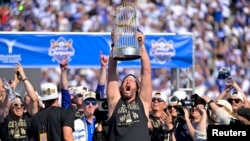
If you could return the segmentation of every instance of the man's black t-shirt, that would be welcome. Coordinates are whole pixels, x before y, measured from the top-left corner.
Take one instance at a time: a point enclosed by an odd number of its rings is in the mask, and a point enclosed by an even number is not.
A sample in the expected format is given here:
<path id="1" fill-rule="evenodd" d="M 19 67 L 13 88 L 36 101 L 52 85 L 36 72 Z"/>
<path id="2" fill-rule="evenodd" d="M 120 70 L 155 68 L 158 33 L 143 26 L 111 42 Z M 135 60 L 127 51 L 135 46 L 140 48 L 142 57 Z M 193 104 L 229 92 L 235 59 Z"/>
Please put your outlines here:
<path id="1" fill-rule="evenodd" d="M 20 141 L 28 141 L 27 135 L 26 132 L 29 122 L 30 117 L 31 117 L 28 113 L 24 113 L 22 117 L 23 118 L 18 119 L 14 119 L 10 113 L 6 118 L 3 123 L 0 124 L 0 137 L 1 141 L 13 141 L 11 140 Z"/>
<path id="2" fill-rule="evenodd" d="M 40 111 L 35 115 L 31 118 L 30 126 L 28 128 L 28 135 L 29 137 L 33 137 L 36 141 L 39 141 L 39 138 L 44 135 L 45 132 L 47 135 L 47 140 L 50 141 L 63 141 L 63 135 L 62 130 L 63 126 L 68 126 L 74 129 L 74 123 L 75 115 L 73 111 L 72 113 L 72 110 L 58 107 L 50 106 L 52 107 L 48 107 Z"/>
<path id="3" fill-rule="evenodd" d="M 150 141 L 150 138 L 147 123 L 148 120 L 145 114 L 144 108 L 141 100 L 138 95 L 135 100 L 129 103 L 126 102 L 121 99 L 119 100 L 115 109 L 110 119 L 109 120 L 109 141 L 138 141 Z"/>

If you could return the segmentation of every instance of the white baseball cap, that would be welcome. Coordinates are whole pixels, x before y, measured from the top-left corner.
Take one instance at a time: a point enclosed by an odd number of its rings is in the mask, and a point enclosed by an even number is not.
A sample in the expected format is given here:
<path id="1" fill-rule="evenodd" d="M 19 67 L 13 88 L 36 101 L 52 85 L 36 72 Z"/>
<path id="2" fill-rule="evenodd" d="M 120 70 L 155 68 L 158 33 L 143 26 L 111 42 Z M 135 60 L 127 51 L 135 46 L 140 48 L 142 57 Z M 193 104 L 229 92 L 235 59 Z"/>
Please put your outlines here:
<path id="1" fill-rule="evenodd" d="M 76 88 L 77 87 L 69 87 L 68 90 L 70 95 L 73 95 Z"/>
<path id="2" fill-rule="evenodd" d="M 75 96 L 79 94 L 80 94 L 84 95 L 87 91 L 88 93 L 88 88 L 85 86 L 79 86 L 75 87 L 75 88 L 73 92 L 73 96 Z"/>
<path id="3" fill-rule="evenodd" d="M 155 91 L 154 93 L 153 91 L 153 97 L 151 98 L 162 98 L 160 99 L 164 100 L 165 104 L 167 102 L 167 98 L 166 95 L 162 94 L 163 93 L 159 91 Z"/>
<path id="4" fill-rule="evenodd" d="M 244 94 L 242 92 L 238 91 L 234 91 L 233 93 L 232 91 L 230 98 L 228 99 L 233 98 L 237 98 L 244 102 L 243 96 Z"/>
<path id="5" fill-rule="evenodd" d="M 168 105 L 182 105 L 178 97 L 176 96 L 170 96 L 168 99 Z"/>
<path id="6" fill-rule="evenodd" d="M 88 91 L 84 93 L 83 97 L 83 101 L 87 99 L 96 99 L 96 93 L 91 91 Z"/>
<path id="7" fill-rule="evenodd" d="M 173 92 L 173 96 L 175 96 L 180 100 L 182 100 L 183 98 L 183 100 L 187 98 L 187 93 L 185 91 L 181 90 L 177 90 Z"/>
<path id="8" fill-rule="evenodd" d="M 51 83 L 43 83 L 41 86 L 41 99 L 44 101 L 50 100 L 58 98 L 59 94 L 58 93 L 57 86 L 55 84 Z"/>

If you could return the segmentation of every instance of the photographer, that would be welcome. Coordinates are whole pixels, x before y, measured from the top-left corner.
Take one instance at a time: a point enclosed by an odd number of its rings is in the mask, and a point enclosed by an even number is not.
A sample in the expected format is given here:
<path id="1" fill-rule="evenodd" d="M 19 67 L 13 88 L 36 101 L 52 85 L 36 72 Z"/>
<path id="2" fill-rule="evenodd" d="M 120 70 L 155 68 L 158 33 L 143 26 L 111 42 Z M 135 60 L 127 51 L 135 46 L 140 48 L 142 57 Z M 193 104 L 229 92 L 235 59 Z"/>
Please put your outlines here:
<path id="1" fill-rule="evenodd" d="M 222 99 L 226 99 L 232 106 L 233 110 L 233 114 L 236 115 L 237 115 L 237 110 L 242 107 L 249 108 L 249 103 L 245 93 L 242 90 L 238 84 L 230 77 L 230 81 L 228 81 L 228 77 L 221 77 L 224 76 L 220 73 L 219 72 L 218 79 L 220 79 L 220 78 L 225 80 L 225 84 L 226 86 L 222 92 L 216 99 L 215 101 Z"/>
<path id="2" fill-rule="evenodd" d="M 209 97 L 205 96 L 203 97 L 212 111 L 216 116 L 216 120 L 217 120 L 219 124 L 226 125 L 236 125 L 249 124 L 248 120 L 243 117 L 247 115 L 247 111 L 246 113 L 245 110 L 242 111 L 243 108 L 247 109 L 248 103 L 246 97 L 241 91 L 239 87 L 235 81 L 233 81 L 230 83 L 226 82 L 226 87 L 222 93 L 217 97 L 215 101 L 211 100 Z M 238 90 L 231 93 L 229 92 L 233 89 Z"/>
<path id="3" fill-rule="evenodd" d="M 205 107 L 206 103 L 203 99 L 196 94 L 195 94 L 191 96 L 191 100 L 186 100 L 188 99 L 182 100 L 184 99 L 180 100 L 175 96 L 169 97 L 169 101 L 168 110 L 171 114 L 174 120 L 173 122 L 174 124 L 174 135 L 172 140 L 183 141 L 192 141 L 198 139 L 202 139 L 204 131 L 197 129 L 204 129 L 202 128 L 201 128 L 203 123 L 204 123 L 202 119 L 204 119 L 203 116 L 204 112 L 200 109 L 204 107 Z M 187 108 L 191 107 L 190 108 L 190 109 Z"/>
<path id="4" fill-rule="evenodd" d="M 225 87 L 222 92 L 217 98 L 216 101 L 220 99 L 226 99 L 231 103 L 233 108 L 233 112 L 236 114 L 237 113 L 237 109 L 241 107 L 250 107 L 250 105 L 249 103 L 246 95 L 241 88 L 233 78 L 230 73 L 230 68 L 223 68 L 219 71 L 218 78 L 220 80 L 224 80 Z"/>
<path id="5" fill-rule="evenodd" d="M 207 125 L 208 127 L 207 116 L 208 118 L 207 112 L 203 104 L 198 104 L 196 107 L 196 108 L 200 114 L 201 116 L 201 118 L 199 122 L 198 123 L 197 127 L 195 128 L 194 135 L 194 140 L 197 141 L 206 141 L 207 137 Z"/>

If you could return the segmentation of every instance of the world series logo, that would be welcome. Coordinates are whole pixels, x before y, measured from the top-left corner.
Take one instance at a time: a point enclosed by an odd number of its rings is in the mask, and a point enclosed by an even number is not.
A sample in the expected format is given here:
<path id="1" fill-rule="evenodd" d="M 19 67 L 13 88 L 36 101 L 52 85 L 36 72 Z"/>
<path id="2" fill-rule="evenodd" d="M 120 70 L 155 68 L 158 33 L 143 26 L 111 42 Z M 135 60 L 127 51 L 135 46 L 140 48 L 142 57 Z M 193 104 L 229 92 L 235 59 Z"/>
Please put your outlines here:
<path id="1" fill-rule="evenodd" d="M 75 49 L 73 47 L 73 40 L 71 39 L 67 40 L 62 37 L 61 37 L 59 38 L 57 39 L 59 40 L 55 40 L 51 39 L 50 43 L 51 43 L 50 47 L 48 51 L 49 56 L 50 56 L 54 57 L 52 59 L 53 62 L 57 61 L 59 63 L 64 59 L 66 58 L 70 63 L 71 59 L 71 56 L 74 56 L 75 52 Z"/>
<path id="2" fill-rule="evenodd" d="M 155 63 L 163 64 L 172 60 L 171 59 L 174 55 L 175 57 L 176 51 L 174 47 L 173 42 L 172 40 L 167 41 L 163 38 L 161 38 L 157 41 L 153 40 L 150 42 L 152 43 L 151 48 L 149 52 L 149 55 L 153 57 L 153 60 L 151 60 Z"/>

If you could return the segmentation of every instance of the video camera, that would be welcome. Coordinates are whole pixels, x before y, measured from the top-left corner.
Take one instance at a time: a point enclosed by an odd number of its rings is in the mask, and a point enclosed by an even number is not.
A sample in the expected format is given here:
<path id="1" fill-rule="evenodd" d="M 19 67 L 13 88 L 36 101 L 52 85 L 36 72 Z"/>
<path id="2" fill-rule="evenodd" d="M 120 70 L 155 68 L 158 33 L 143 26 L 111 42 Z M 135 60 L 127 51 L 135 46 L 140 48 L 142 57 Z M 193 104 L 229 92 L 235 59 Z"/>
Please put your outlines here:
<path id="1" fill-rule="evenodd" d="M 195 101 L 194 101 L 191 99 L 183 99 L 179 100 L 181 104 L 181 106 L 180 107 L 176 107 L 177 117 L 184 117 L 185 115 L 183 108 L 190 107 L 194 106 L 195 105 Z"/>
<path id="2" fill-rule="evenodd" d="M 182 117 L 184 116 L 184 112 L 183 108 L 188 107 L 190 107 L 194 106 L 195 102 L 191 99 L 191 100 L 186 98 L 184 99 L 180 99 L 176 96 L 172 96 L 170 97 L 169 98 L 169 102 L 167 102 L 171 105 L 175 105 L 176 110 L 177 114 L 177 117 Z M 167 112 L 167 108 L 166 107 L 165 112 Z"/>
<path id="3" fill-rule="evenodd" d="M 183 106 L 187 107 L 190 106 L 191 107 L 195 105 L 195 101 L 192 99 L 184 99 L 180 100 L 180 101 L 182 105 Z"/>
<path id="4" fill-rule="evenodd" d="M 100 99 L 96 102 L 98 102 L 98 110 L 101 111 L 105 112 L 106 111 L 107 113 L 108 109 L 108 103 L 106 98 L 102 99 Z"/>
<path id="5" fill-rule="evenodd" d="M 107 98 L 101 98 L 101 94 L 97 92 L 96 93 L 96 97 L 98 105 L 98 109 L 96 109 L 94 114 L 96 118 L 97 122 L 105 122 L 108 118 L 108 103 Z"/>
<path id="6" fill-rule="evenodd" d="M 201 104 L 205 106 L 206 105 L 206 101 L 201 97 L 197 94 L 193 94 L 191 97 L 191 99 L 187 99 L 187 98 L 185 99 L 181 99 L 180 101 L 182 106 L 176 109 L 177 111 L 177 115 L 180 116 L 184 116 L 185 112 L 184 114 L 183 108 L 190 107 L 192 107 L 196 105 Z"/>

